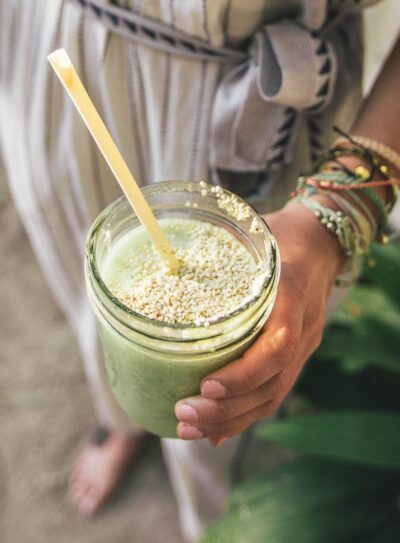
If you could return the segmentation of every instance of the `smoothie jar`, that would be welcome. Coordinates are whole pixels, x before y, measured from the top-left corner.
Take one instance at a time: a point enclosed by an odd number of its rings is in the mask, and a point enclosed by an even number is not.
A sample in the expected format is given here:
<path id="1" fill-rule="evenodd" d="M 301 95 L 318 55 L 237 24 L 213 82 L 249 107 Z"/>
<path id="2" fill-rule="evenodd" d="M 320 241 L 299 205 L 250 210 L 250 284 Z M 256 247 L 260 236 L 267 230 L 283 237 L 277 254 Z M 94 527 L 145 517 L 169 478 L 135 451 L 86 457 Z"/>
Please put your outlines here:
<path id="1" fill-rule="evenodd" d="M 255 339 L 271 312 L 277 291 L 280 269 L 279 253 L 274 239 L 266 224 L 248 204 L 228 191 L 200 183 L 181 181 L 167 181 L 144 187 L 143 192 L 157 218 L 181 218 L 207 222 L 226 229 L 240 241 L 254 257 L 260 268 L 259 284 L 254 295 L 236 310 L 203 326 L 192 324 L 170 324 L 145 317 L 126 306 L 110 292 L 102 277 L 102 267 L 114 244 L 128 231 L 138 226 L 139 222 L 126 199 L 122 197 L 106 208 L 95 221 L 88 235 L 86 246 L 86 279 L 89 296 L 97 320 L 108 378 L 113 394 L 122 408 L 134 422 L 150 432 L 165 437 L 176 437 L 177 420 L 174 414 L 175 403 L 179 400 L 199 393 L 201 380 L 208 374 L 241 356 Z"/>

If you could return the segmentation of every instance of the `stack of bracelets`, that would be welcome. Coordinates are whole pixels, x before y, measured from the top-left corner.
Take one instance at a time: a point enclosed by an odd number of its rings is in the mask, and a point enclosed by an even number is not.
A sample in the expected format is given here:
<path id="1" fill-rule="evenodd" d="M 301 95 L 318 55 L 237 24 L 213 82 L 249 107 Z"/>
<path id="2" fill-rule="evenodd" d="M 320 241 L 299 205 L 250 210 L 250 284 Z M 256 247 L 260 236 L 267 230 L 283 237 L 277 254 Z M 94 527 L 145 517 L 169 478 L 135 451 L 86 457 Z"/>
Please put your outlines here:
<path id="1" fill-rule="evenodd" d="M 395 203 L 398 193 L 400 180 L 395 178 L 394 172 L 400 172 L 400 154 L 383 144 L 371 139 L 347 134 L 335 127 L 341 137 L 336 140 L 326 154 L 321 156 L 312 172 L 299 177 L 297 187 L 292 196 L 312 212 L 329 232 L 336 236 L 348 261 L 344 271 L 336 280 L 337 285 L 346 286 L 352 283 L 358 276 L 360 264 L 360 257 L 367 253 L 370 245 L 374 241 L 384 243 L 389 240 L 385 233 L 388 222 L 388 215 Z M 347 156 L 358 157 L 364 165 L 357 166 L 353 171 L 341 162 L 340 158 Z M 311 197 L 321 193 L 329 198 L 338 211 L 328 208 Z M 388 205 L 381 195 L 371 188 L 381 186 L 390 188 L 391 192 Z M 377 212 L 371 212 L 371 208 Z"/>

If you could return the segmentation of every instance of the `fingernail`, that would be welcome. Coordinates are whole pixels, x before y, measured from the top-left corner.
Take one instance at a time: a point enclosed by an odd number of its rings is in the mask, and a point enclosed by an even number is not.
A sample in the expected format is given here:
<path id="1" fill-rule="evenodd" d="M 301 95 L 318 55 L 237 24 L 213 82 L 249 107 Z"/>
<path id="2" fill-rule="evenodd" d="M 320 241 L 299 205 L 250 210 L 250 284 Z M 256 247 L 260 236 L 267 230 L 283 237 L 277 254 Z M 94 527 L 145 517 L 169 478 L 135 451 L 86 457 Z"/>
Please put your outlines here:
<path id="1" fill-rule="evenodd" d="M 202 384 L 201 389 L 201 394 L 206 398 L 215 399 L 223 397 L 226 393 L 225 387 L 219 382 L 215 380 L 207 380 Z"/>
<path id="2" fill-rule="evenodd" d="M 176 405 L 175 412 L 177 418 L 185 422 L 195 422 L 199 420 L 199 417 L 196 411 L 193 407 L 186 403 L 180 403 Z"/>
<path id="3" fill-rule="evenodd" d="M 203 437 L 203 433 L 195 427 L 190 425 L 180 424 L 178 430 L 178 435 L 183 439 L 198 439 Z"/>

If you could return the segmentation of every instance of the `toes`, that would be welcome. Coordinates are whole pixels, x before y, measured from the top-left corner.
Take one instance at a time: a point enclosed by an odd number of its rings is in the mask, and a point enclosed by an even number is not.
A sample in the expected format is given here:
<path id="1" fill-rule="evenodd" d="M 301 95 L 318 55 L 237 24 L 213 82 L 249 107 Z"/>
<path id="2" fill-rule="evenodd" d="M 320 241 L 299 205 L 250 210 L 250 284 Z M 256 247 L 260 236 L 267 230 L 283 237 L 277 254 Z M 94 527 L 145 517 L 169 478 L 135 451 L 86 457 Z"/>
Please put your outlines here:
<path id="1" fill-rule="evenodd" d="M 81 472 L 70 484 L 70 496 L 72 501 L 75 505 L 82 516 L 87 517 L 93 516 L 98 510 L 106 499 L 107 495 L 106 489 L 102 489 L 98 484 L 95 484 L 90 480 L 85 472 Z"/>
<path id="2" fill-rule="evenodd" d="M 100 505 L 100 501 L 97 496 L 90 492 L 81 497 L 77 504 L 78 509 L 81 514 L 86 517 L 90 517 L 96 512 Z"/>
<path id="3" fill-rule="evenodd" d="M 90 488 L 90 483 L 80 478 L 74 481 L 70 486 L 70 492 L 72 497 L 77 499 L 88 492 Z"/>
<path id="4" fill-rule="evenodd" d="M 101 489 L 99 486 L 91 485 L 79 501 L 78 508 L 82 515 L 87 516 L 91 516 L 95 514 L 103 504 L 109 495 L 105 488 Z"/>
<path id="5" fill-rule="evenodd" d="M 85 480 L 84 476 L 80 476 L 75 479 L 70 485 L 70 494 L 72 501 L 76 504 L 85 496 L 90 493 L 92 486 L 89 480 Z"/>
<path id="6" fill-rule="evenodd" d="M 114 435 L 114 439 L 110 438 L 107 442 L 100 447 L 87 445 L 85 449 L 76 460 L 71 470 L 69 481 L 69 491 L 71 500 L 75 505 L 82 516 L 89 517 L 95 514 L 101 507 L 116 488 L 127 465 L 135 449 L 131 442 Z M 137 439 L 135 443 L 138 448 Z"/>

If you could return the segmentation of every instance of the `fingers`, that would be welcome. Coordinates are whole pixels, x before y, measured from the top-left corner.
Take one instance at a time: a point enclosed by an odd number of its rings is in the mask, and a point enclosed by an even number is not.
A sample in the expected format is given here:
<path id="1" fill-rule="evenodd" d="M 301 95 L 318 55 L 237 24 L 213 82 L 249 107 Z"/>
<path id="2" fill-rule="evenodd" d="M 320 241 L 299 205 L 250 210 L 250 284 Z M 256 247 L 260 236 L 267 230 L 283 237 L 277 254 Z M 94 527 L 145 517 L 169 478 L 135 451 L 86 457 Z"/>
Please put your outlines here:
<path id="1" fill-rule="evenodd" d="M 281 282 L 275 308 L 262 334 L 241 358 L 210 374 L 203 381 L 201 387 L 201 395 L 180 401 L 176 407 L 176 416 L 180 421 L 177 428 L 177 434 L 182 439 L 198 439 L 207 436 L 212 444 L 220 444 L 223 439 L 236 435 L 261 418 L 272 414 L 281 404 L 293 386 L 310 354 L 315 350 L 321 340 L 323 325 L 323 300 L 318 292 L 310 299 L 295 276 L 285 273 Z"/>
<path id="2" fill-rule="evenodd" d="M 252 423 L 273 413 L 276 408 L 274 401 L 270 401 L 263 404 L 243 414 L 231 419 L 222 422 L 204 425 L 200 422 L 192 426 L 179 421 L 177 428 L 177 433 L 180 438 L 184 440 L 200 439 L 203 437 L 207 437 L 218 444 L 221 439 L 231 437 L 246 430 Z"/>
<path id="3" fill-rule="evenodd" d="M 212 444 L 220 444 L 222 438 L 227 438 L 242 432 L 249 426 L 261 418 L 271 415 L 277 410 L 291 389 L 302 368 L 303 364 L 294 362 L 283 371 L 252 393 L 247 395 L 221 400 L 202 399 L 201 397 L 195 397 L 177 403 L 176 414 L 180 421 L 177 427 L 177 434 L 182 439 L 188 440 L 206 437 L 210 438 Z M 182 406 L 190 407 L 193 411 L 189 417 L 189 411 L 181 410 Z M 195 416 L 192 415 L 195 410 Z"/>
<path id="4" fill-rule="evenodd" d="M 304 295 L 292 286 L 289 281 L 282 280 L 273 312 L 262 334 L 241 358 L 210 374 L 203 381 L 201 387 L 202 397 L 214 399 L 225 398 L 247 393 L 254 390 L 280 372 L 299 356 L 299 346 L 305 309 Z"/>
<path id="5" fill-rule="evenodd" d="M 219 400 L 202 398 L 201 396 L 192 397 L 179 402 L 176 407 L 177 418 L 181 421 L 178 425 L 177 432 L 178 436 L 186 440 L 208 437 L 212 445 L 220 445 L 227 438 L 241 432 L 258 419 L 272 414 L 277 410 L 291 390 L 310 354 L 314 351 L 319 340 L 313 333 L 309 338 L 298 358 L 290 364 L 282 371 L 251 393 Z"/>
<path id="6" fill-rule="evenodd" d="M 284 385 L 282 381 L 281 374 L 278 374 L 249 394 L 240 395 L 219 400 L 202 398 L 202 396 L 195 396 L 178 402 L 175 409 L 175 414 L 180 421 L 191 423 L 217 423 L 243 414 L 284 393 Z"/>

